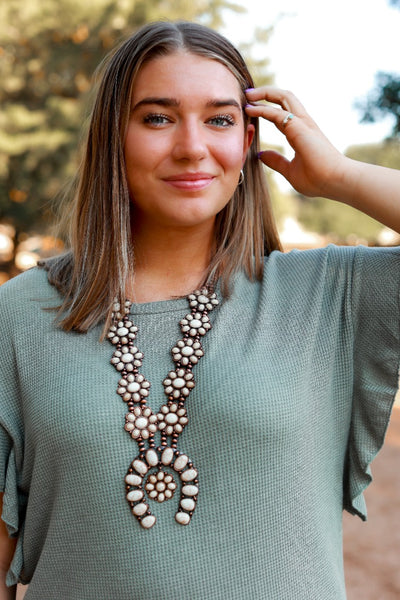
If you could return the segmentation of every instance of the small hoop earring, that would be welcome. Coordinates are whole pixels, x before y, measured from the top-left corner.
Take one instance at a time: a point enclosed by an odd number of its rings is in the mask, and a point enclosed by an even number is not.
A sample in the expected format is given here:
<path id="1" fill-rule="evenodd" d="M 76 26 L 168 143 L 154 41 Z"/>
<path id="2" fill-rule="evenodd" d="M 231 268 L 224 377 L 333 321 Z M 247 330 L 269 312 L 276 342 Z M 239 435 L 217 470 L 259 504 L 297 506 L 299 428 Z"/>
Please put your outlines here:
<path id="1" fill-rule="evenodd" d="M 238 181 L 238 185 L 241 185 L 244 181 L 244 173 L 242 169 L 240 171 L 240 176 Z"/>

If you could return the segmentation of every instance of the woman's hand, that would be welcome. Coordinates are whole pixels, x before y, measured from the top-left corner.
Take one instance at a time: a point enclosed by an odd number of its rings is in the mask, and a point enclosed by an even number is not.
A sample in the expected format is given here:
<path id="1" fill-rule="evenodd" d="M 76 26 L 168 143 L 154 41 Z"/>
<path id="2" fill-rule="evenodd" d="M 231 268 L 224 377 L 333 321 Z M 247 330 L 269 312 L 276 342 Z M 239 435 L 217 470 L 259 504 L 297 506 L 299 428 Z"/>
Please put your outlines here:
<path id="1" fill-rule="evenodd" d="M 322 196 L 331 197 L 331 193 L 336 185 L 342 181 L 348 159 L 344 156 L 331 144 L 308 114 L 298 99 L 290 92 L 268 86 L 247 90 L 246 94 L 249 103 L 246 107 L 246 113 L 252 117 L 261 117 L 273 123 L 286 137 L 289 143 L 295 152 L 293 159 L 289 160 L 277 152 L 268 150 L 261 153 L 260 158 L 264 164 L 282 174 L 298 192 L 307 196 Z"/>
<path id="2" fill-rule="evenodd" d="M 344 156 L 331 144 L 308 114 L 300 102 L 292 93 L 267 86 L 246 91 L 248 103 L 245 110 L 250 117 L 261 117 L 271 122 L 285 135 L 295 154 L 292 160 L 288 160 L 277 152 L 268 150 L 260 153 L 260 159 L 264 164 L 281 173 L 298 192 L 307 196 L 320 196 L 345 203 L 369 215 L 388 227 L 400 232 L 400 171 L 356 161 Z"/>

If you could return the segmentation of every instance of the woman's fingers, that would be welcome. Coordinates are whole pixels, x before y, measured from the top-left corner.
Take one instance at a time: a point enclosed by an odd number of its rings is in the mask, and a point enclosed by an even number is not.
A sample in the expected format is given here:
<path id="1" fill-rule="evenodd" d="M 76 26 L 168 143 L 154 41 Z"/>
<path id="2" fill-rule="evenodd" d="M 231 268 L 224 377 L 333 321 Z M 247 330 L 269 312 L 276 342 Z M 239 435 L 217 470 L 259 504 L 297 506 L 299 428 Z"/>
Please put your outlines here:
<path id="1" fill-rule="evenodd" d="M 302 117 L 307 115 L 305 108 L 295 95 L 291 92 L 270 86 L 262 86 L 262 87 L 251 89 L 246 91 L 246 95 L 249 102 L 267 101 L 276 105 L 287 112 L 291 112 L 297 116 Z"/>
<path id="2" fill-rule="evenodd" d="M 267 166 L 276 171 L 282 175 L 287 179 L 289 178 L 290 161 L 283 156 L 277 152 L 272 150 L 266 150 L 259 153 L 259 159 Z"/>

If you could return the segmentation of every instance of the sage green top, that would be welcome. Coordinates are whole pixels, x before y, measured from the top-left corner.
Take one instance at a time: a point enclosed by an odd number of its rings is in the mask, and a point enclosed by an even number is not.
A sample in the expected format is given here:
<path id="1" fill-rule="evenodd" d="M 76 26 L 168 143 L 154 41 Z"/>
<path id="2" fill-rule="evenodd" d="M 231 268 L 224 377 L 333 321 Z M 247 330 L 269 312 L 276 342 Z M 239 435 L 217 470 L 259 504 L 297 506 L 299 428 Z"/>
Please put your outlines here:
<path id="1" fill-rule="evenodd" d="M 396 390 L 399 361 L 399 249 L 329 248 L 285 254 L 275 252 L 267 259 L 263 282 L 253 283 L 241 274 L 236 277 L 232 296 L 209 315 L 214 328 L 204 338 L 204 356 L 194 368 L 196 387 L 187 400 L 189 423 L 179 438 L 178 449 L 188 455 L 200 473 L 198 504 L 189 526 L 179 525 L 174 518 L 180 495 L 162 504 L 149 500 L 158 523 L 150 530 L 142 529 L 125 498 L 125 473 L 138 452 L 137 444 L 124 429 L 126 405 L 116 392 L 119 375 L 110 362 L 114 348 L 109 341 L 99 342 L 101 326 L 86 334 L 66 333 L 54 326 L 54 313 L 42 309 L 59 301 L 43 270 L 33 269 L 0 287 L 0 490 L 5 490 L 3 516 L 11 534 L 20 536 L 7 583 L 31 582 L 25 600 L 343 600 L 345 596 L 342 557 L 342 507 L 365 518 L 363 491 L 371 479 L 368 466 L 382 444 Z M 169 350 L 181 336 L 179 321 L 189 312 L 186 298 L 132 306 L 132 318 L 139 329 L 135 343 L 145 355 L 141 371 L 152 384 L 148 405 L 156 412 L 165 401 L 162 381 L 174 366 Z"/>

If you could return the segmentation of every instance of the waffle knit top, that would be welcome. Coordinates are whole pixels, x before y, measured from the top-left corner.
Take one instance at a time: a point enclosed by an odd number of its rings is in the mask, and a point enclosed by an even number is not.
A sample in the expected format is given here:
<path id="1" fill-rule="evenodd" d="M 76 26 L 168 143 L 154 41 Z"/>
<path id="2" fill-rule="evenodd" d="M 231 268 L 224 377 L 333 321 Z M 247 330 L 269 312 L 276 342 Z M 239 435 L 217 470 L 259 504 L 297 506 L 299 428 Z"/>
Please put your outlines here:
<path id="1" fill-rule="evenodd" d="M 189 456 L 198 470 L 200 491 L 196 510 L 189 525 L 181 526 L 174 519 L 180 495 L 160 504 L 149 499 L 158 522 L 150 531 L 140 527 L 125 498 L 124 476 L 138 452 L 137 444 L 124 429 L 126 406 L 116 391 L 119 376 L 110 362 L 114 348 L 109 341 L 100 342 L 100 325 L 86 334 L 66 333 L 54 326 L 54 313 L 42 309 L 60 302 L 44 271 L 35 268 L 0 287 L 0 489 L 5 492 L 2 518 L 18 541 L 7 584 L 31 582 L 25 600 L 335 600 L 345 599 L 342 557 L 342 508 L 366 518 L 362 492 L 372 479 L 368 466 L 382 444 L 397 386 L 399 352 L 400 249 L 328 248 L 285 254 L 274 252 L 267 258 L 263 281 L 254 283 L 241 274 L 235 277 L 233 295 L 210 314 L 213 327 L 203 341 L 205 355 L 193 371 L 197 385 L 187 401 L 189 423 L 178 439 L 178 449 Z M 132 318 L 139 329 L 135 343 L 145 356 L 140 370 L 152 384 L 148 405 L 156 412 L 165 401 L 162 382 L 173 366 L 170 349 L 181 336 L 179 321 L 189 312 L 186 298 L 131 306 Z"/>

